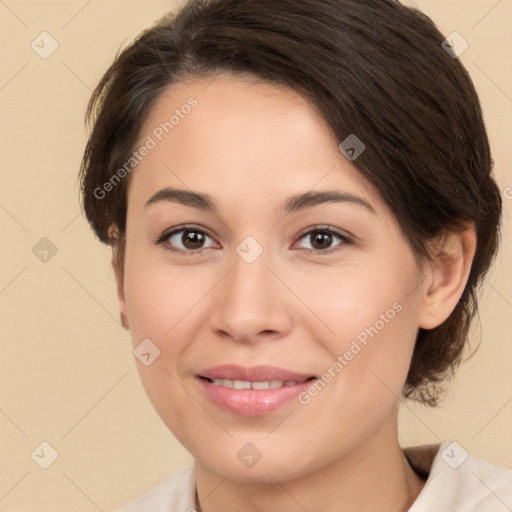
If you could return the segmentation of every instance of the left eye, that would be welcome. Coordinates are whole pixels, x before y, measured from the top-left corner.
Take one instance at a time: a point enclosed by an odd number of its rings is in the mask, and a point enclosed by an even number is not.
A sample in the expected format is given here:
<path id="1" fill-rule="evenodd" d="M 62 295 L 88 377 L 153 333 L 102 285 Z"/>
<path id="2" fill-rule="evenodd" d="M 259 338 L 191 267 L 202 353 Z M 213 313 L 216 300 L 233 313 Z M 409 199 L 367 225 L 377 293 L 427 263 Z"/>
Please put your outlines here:
<path id="1" fill-rule="evenodd" d="M 306 247 L 305 249 L 310 252 L 329 252 L 336 249 L 331 246 L 335 238 L 338 238 L 342 243 L 338 243 L 336 247 L 343 243 L 348 244 L 352 241 L 346 236 L 327 228 L 318 228 L 308 232 L 301 236 L 300 240 L 307 240 L 308 238 L 311 240 L 310 247 Z"/>

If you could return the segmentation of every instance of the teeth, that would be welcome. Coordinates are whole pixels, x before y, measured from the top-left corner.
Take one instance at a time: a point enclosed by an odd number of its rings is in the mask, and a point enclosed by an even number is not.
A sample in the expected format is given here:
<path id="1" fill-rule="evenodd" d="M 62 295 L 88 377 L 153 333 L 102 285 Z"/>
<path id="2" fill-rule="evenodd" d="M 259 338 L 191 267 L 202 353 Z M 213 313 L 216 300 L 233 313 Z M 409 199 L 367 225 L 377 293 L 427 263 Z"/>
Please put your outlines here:
<path id="1" fill-rule="evenodd" d="M 252 389 L 269 389 L 270 387 L 270 382 L 268 381 L 264 381 L 262 382 L 252 382 L 252 386 L 251 384 Z"/>
<path id="2" fill-rule="evenodd" d="M 246 389 L 251 389 L 251 382 L 247 381 L 243 381 L 235 380 L 234 379 L 233 384 L 234 389 L 239 389 L 237 390 Z"/>
<path id="3" fill-rule="evenodd" d="M 217 386 L 221 386 L 233 389 L 241 390 L 254 389 L 260 390 L 265 389 L 275 389 L 280 388 L 286 386 L 292 386 L 298 383 L 295 381 L 280 381 L 276 380 L 256 382 L 236 380 L 224 379 L 212 379 L 213 384 Z"/>

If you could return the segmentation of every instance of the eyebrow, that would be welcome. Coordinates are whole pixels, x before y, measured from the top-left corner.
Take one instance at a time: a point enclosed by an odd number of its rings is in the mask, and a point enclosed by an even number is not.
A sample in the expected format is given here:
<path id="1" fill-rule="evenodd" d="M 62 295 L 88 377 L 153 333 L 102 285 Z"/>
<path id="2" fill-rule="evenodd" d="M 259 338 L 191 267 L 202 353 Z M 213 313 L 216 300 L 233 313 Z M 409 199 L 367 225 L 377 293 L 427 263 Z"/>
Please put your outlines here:
<path id="1" fill-rule="evenodd" d="M 291 196 L 274 211 L 278 214 L 284 214 L 301 211 L 321 204 L 334 202 L 337 203 L 347 203 L 362 206 L 370 212 L 376 215 L 376 211 L 370 203 L 363 199 L 350 193 L 340 191 L 328 190 L 323 190 L 319 191 L 311 191 Z M 176 203 L 216 214 L 218 214 L 219 210 L 217 203 L 213 197 L 207 194 L 168 187 L 157 191 L 146 203 L 144 208 L 157 203 L 168 202 Z"/>

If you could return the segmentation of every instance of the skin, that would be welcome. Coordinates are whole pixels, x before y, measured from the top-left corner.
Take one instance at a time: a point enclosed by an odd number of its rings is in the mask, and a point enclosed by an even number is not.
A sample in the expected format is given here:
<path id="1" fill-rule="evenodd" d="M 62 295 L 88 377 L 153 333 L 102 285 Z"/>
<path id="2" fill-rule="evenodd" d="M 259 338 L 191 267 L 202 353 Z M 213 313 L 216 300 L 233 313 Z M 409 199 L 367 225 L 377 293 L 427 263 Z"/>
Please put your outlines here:
<path id="1" fill-rule="evenodd" d="M 136 348 L 147 337 L 159 348 L 160 356 L 148 367 L 135 360 L 144 388 L 161 419 L 195 458 L 198 495 L 203 512 L 230 510 L 263 511 L 407 510 L 424 485 L 408 464 L 398 443 L 397 424 L 399 397 L 406 378 L 418 328 L 433 329 L 448 317 L 464 290 L 476 244 L 474 228 L 443 238 L 435 247 L 437 259 L 420 267 L 392 214 L 372 187 L 338 149 L 339 141 L 309 103 L 294 91 L 225 74 L 214 79 L 198 78 L 168 87 L 147 117 L 140 142 L 193 95 L 199 104 L 141 161 L 129 179 L 125 265 L 117 280 L 120 306 Z M 231 362 L 246 366 L 268 364 L 319 377 L 350 347 L 353 340 L 398 301 L 403 308 L 306 406 L 295 401 L 270 414 L 256 418 L 242 417 L 219 409 L 206 396 L 195 375 L 203 368 Z M 367 201 L 375 212 L 353 203 L 326 203 L 282 216 L 276 208 L 291 195 L 322 189 L 345 191 Z M 151 195 L 167 186 L 210 194 L 220 206 L 218 215 L 166 200 L 144 207 Z M 187 245 L 180 233 L 160 245 L 153 243 L 168 230 L 187 224 L 208 232 L 203 245 Z M 349 244 L 335 236 L 323 246 L 315 243 L 314 235 L 302 235 L 325 225 L 353 238 Z M 264 249 L 261 255 L 249 265 L 235 249 L 249 235 Z M 261 451 L 261 459 L 250 469 L 240 462 L 236 453 L 249 441 Z M 173 253 L 171 245 L 193 255 Z"/>

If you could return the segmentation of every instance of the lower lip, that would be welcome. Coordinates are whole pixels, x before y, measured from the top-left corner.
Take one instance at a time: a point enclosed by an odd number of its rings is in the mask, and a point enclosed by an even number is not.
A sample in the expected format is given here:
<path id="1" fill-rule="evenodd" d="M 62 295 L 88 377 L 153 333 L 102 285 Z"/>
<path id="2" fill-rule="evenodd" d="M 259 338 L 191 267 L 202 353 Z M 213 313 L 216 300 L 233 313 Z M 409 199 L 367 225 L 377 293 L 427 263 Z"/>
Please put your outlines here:
<path id="1" fill-rule="evenodd" d="M 199 378 L 200 383 L 208 396 L 219 408 L 238 415 L 247 416 L 259 416 L 268 414 L 288 404 L 296 399 L 298 395 L 310 386 L 313 381 L 308 381 L 291 386 L 284 386 L 280 388 L 272 389 L 252 390 L 239 390 L 217 385 L 203 378 Z"/>

